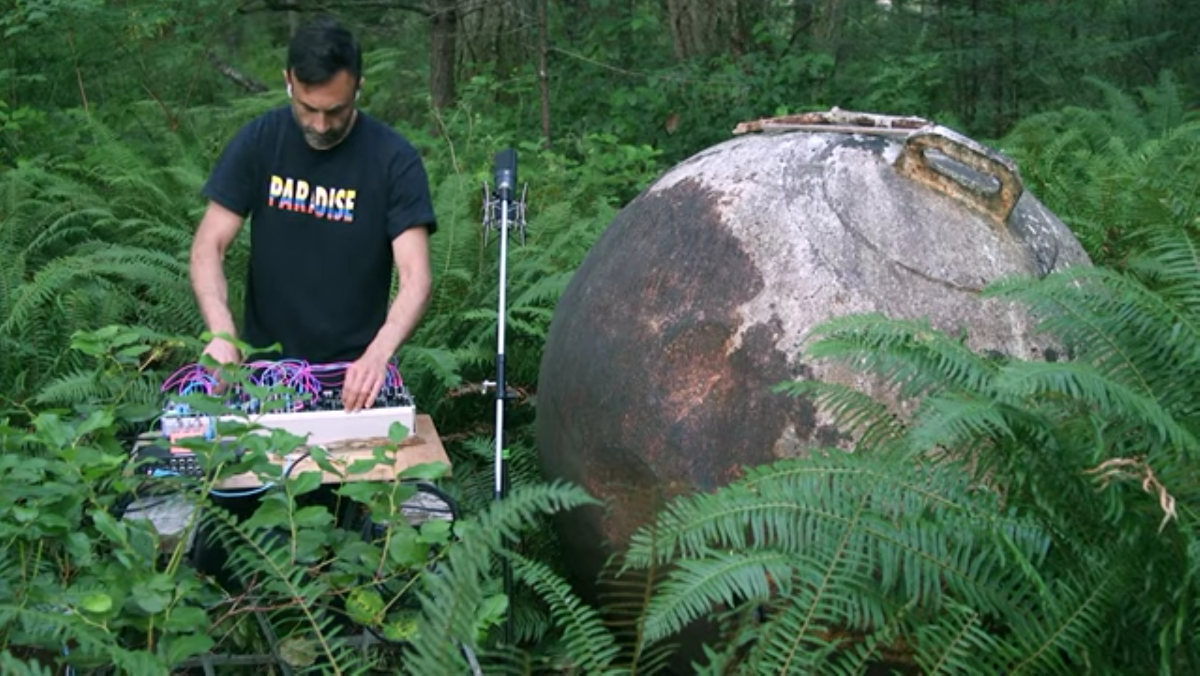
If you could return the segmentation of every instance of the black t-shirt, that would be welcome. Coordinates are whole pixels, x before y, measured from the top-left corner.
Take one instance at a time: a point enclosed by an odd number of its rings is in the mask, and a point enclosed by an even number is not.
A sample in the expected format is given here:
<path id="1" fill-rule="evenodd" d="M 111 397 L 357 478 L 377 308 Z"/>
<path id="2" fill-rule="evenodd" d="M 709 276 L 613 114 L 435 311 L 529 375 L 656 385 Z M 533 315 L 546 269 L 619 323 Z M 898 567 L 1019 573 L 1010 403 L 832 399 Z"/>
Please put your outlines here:
<path id="1" fill-rule="evenodd" d="M 362 354 L 386 319 L 394 265 L 391 241 L 408 228 L 426 226 L 431 234 L 437 229 L 425 168 L 418 152 L 402 135 L 361 111 L 349 136 L 331 150 L 315 150 L 306 143 L 289 106 L 270 111 L 247 124 L 237 133 L 219 159 L 203 191 L 206 197 L 245 217 L 250 217 L 251 258 L 247 272 L 243 340 L 258 349 L 280 342 L 283 352 L 254 355 L 260 357 L 305 359 L 314 364 L 354 360 Z"/>

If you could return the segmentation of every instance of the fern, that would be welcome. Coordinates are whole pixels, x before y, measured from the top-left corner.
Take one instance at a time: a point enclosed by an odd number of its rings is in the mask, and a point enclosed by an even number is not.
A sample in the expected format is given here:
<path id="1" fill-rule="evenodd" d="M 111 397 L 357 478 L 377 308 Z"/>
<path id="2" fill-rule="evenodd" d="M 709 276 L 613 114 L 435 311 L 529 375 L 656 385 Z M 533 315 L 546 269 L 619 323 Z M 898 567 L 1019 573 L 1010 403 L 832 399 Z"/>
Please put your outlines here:
<path id="1" fill-rule="evenodd" d="M 655 674 L 667 671 L 669 660 L 676 656 L 679 646 L 676 637 L 656 641 L 648 640 L 646 624 L 649 618 L 646 612 L 660 586 L 666 578 L 666 568 L 656 565 L 657 557 L 651 557 L 647 566 L 635 568 L 626 565 L 625 552 L 615 553 L 602 569 L 598 581 L 598 597 L 599 607 L 620 651 L 615 666 L 630 674 Z"/>
<path id="2" fill-rule="evenodd" d="M 503 556 L 538 517 L 596 502 L 579 489 L 555 483 L 546 485 L 528 486 L 513 490 L 503 501 L 495 502 L 476 516 L 458 521 L 455 527 L 460 540 L 449 549 L 444 565 L 425 575 L 423 587 L 419 593 L 422 612 L 404 667 L 406 672 L 415 674 L 468 672 L 470 656 L 492 657 L 500 662 L 513 653 L 503 650 L 490 654 L 481 638 L 488 628 L 481 625 L 480 611 L 488 597 L 503 591 L 490 586 L 497 579 L 493 574 L 494 557 Z M 547 601 L 554 612 L 566 612 L 569 599 L 561 596 L 561 586 L 541 586 L 549 594 Z M 548 579 L 534 574 L 535 586 L 548 584 Z"/>
<path id="3" fill-rule="evenodd" d="M 781 385 L 780 392 L 817 397 L 833 408 L 839 420 L 875 430 L 850 456 L 795 463 L 795 476 L 830 474 L 826 481 L 789 484 L 787 493 L 769 490 L 785 473 L 750 474 L 734 488 L 669 510 L 653 533 L 660 549 L 712 561 L 724 550 L 797 554 L 788 583 L 803 582 L 772 602 L 760 636 L 734 635 L 752 648 L 745 665 L 779 671 L 800 657 L 841 670 L 852 647 L 884 656 L 891 636 L 879 628 L 895 626 L 913 660 L 932 672 L 966 666 L 980 673 L 1073 673 L 1085 665 L 1112 672 L 1155 661 L 1163 671 L 1189 670 L 1200 656 L 1182 638 L 1196 622 L 1176 599 L 1194 597 L 1198 563 L 1196 511 L 1200 485 L 1195 481 L 1200 371 L 1194 289 L 1200 280 L 1195 237 L 1185 228 L 1164 227 L 1138 236 L 1147 246 L 1131 253 L 1128 271 L 1081 267 L 1039 279 L 1014 279 L 996 283 L 984 295 L 1028 305 L 1042 329 L 1067 349 L 1068 360 L 1048 363 L 985 359 L 965 353 L 961 343 L 917 323 L 870 316 L 835 319 L 818 328 L 808 353 L 899 380 L 888 406 L 825 384 Z M 895 484 L 922 487 L 934 501 L 910 506 Z M 694 608 L 728 599 L 726 594 L 692 592 Z M 857 462 L 865 473 L 847 486 L 837 478 Z M 885 533 L 885 526 L 900 529 L 880 546 L 860 538 Z M 829 583 L 832 601 L 814 595 Z M 726 650 L 713 658 L 738 661 Z M 941 562 L 927 570 L 913 562 Z M 797 635 L 821 627 L 818 637 Z M 872 490 L 888 499 L 869 501 Z M 949 524 L 957 535 L 938 533 Z"/>
<path id="4" fill-rule="evenodd" d="M 994 375 L 996 366 L 964 345 L 933 329 L 927 321 L 896 321 L 877 313 L 832 318 L 810 332 L 808 355 L 815 358 L 832 358 L 865 371 L 873 372 L 898 388 L 900 396 L 908 398 L 942 391 L 948 388 L 983 389 Z"/>
<path id="5" fill-rule="evenodd" d="M 344 674 L 366 673 L 367 665 L 357 650 L 346 642 L 346 625 L 340 613 L 328 606 L 335 592 L 327 576 L 314 575 L 295 558 L 293 544 L 278 531 L 253 521 L 241 522 L 221 507 L 210 507 L 207 521 L 214 541 L 229 553 L 227 565 L 234 580 L 239 580 L 244 587 L 241 593 L 249 597 L 262 608 L 271 634 L 268 639 L 279 658 L 289 663 L 296 673 L 310 672 Z"/>
<path id="6" fill-rule="evenodd" d="M 0 352 L 0 391 L 15 402 L 27 399 L 48 383 L 68 375 L 83 365 L 66 350 L 70 334 L 111 323 L 142 324 L 170 334 L 197 335 L 202 326 L 192 304 L 187 268 L 188 245 L 201 204 L 196 199 L 205 174 L 177 139 L 165 139 L 174 163 L 165 169 L 94 118 L 79 118 L 80 129 L 90 135 L 94 143 L 84 147 L 74 157 L 30 162 L 5 172 L 5 207 L 0 225 L 0 255 L 7 263 L 0 277 L 0 340 L 27 347 Z M 231 288 L 235 301 L 240 291 L 236 283 Z M 243 247 L 235 247 L 234 259 Z"/>
<path id="7" fill-rule="evenodd" d="M 570 670 L 582 669 L 583 673 L 592 674 L 616 673 L 609 668 L 618 652 L 618 648 L 613 637 L 604 625 L 598 612 L 582 603 L 575 595 L 569 585 L 543 563 L 519 556 L 513 556 L 514 574 L 525 584 L 529 585 L 539 597 L 546 600 L 557 628 L 562 631 L 564 642 L 563 648 L 573 664 L 564 666 Z"/>
<path id="8" fill-rule="evenodd" d="M 742 665 L 748 673 L 812 672 L 841 664 L 856 646 L 873 645 L 869 653 L 915 627 L 942 626 L 944 606 L 966 606 L 995 622 L 1013 626 L 1037 624 L 1036 602 L 1045 583 L 1037 571 L 1047 560 L 1051 539 L 1029 518 L 1000 516 L 997 496 L 978 492 L 957 464 L 914 465 L 898 456 L 863 456 L 835 451 L 810 460 L 781 461 L 768 467 L 747 468 L 745 478 L 712 494 L 679 500 L 632 539 L 627 561 L 635 569 L 657 560 L 672 562 L 647 611 L 647 642 L 679 632 L 717 608 L 762 607 L 765 618 L 755 628 L 750 650 Z M 900 608 L 910 608 L 903 620 L 897 620 Z"/>
<path id="9" fill-rule="evenodd" d="M 1022 175 L 1030 188 L 1071 227 L 1097 263 L 1123 266 L 1131 253 L 1144 248 L 1143 236 L 1149 226 L 1193 224 L 1200 208 L 1200 121 L 1185 113 L 1183 95 L 1173 74 L 1165 70 L 1157 83 L 1136 93 L 1125 92 L 1100 79 L 1088 78 L 1086 83 L 1100 92 L 1107 106 L 1094 108 L 1071 107 L 1025 117 L 1005 139 L 1005 148 L 1022 167 Z"/>

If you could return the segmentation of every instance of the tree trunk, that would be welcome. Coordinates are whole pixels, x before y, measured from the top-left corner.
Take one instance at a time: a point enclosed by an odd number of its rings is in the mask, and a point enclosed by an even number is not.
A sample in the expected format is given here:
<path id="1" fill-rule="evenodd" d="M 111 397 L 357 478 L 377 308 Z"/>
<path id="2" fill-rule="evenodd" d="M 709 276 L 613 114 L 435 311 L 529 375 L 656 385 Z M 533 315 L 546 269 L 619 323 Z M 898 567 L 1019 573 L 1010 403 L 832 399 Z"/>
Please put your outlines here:
<path id="1" fill-rule="evenodd" d="M 668 23 L 671 29 L 673 47 L 675 56 L 678 61 L 686 61 L 690 56 L 689 52 L 690 42 L 687 27 L 687 14 L 685 10 L 687 0 L 667 0 L 668 14 Z"/>
<path id="2" fill-rule="evenodd" d="M 430 91 L 434 107 L 439 110 L 452 106 L 456 101 L 456 81 L 455 77 L 458 12 L 458 0 L 430 0 L 430 26 L 431 32 L 430 59 Z"/>
<path id="3" fill-rule="evenodd" d="M 740 0 L 667 0 L 668 20 L 671 29 L 675 55 L 680 61 L 709 56 L 726 49 L 737 50 L 739 38 L 738 23 Z"/>
<path id="4" fill-rule="evenodd" d="M 463 38 L 473 59 L 470 67 L 480 72 L 490 69 L 498 78 L 507 79 L 514 70 L 528 64 L 530 58 L 536 58 L 536 48 L 530 36 L 537 30 L 537 21 L 539 0 L 475 0 L 464 5 L 460 12 L 463 24 Z"/>
<path id="5" fill-rule="evenodd" d="M 547 8 L 548 0 L 540 0 L 538 6 L 539 40 L 539 67 L 538 71 L 541 93 L 541 110 L 542 124 L 545 148 L 551 148 L 551 126 L 550 101 L 547 66 L 548 38 L 548 23 Z"/>
<path id="6" fill-rule="evenodd" d="M 815 43 L 832 52 L 836 51 L 846 17 L 846 0 L 825 0 L 821 9 L 821 14 L 814 24 L 813 36 Z"/>

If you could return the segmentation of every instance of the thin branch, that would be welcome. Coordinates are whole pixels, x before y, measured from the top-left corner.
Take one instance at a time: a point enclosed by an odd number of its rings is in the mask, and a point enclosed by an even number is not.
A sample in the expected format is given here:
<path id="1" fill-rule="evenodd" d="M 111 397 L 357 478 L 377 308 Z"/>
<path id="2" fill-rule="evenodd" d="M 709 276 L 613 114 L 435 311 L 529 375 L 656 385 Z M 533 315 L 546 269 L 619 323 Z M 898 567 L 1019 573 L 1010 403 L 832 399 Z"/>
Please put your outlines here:
<path id="1" fill-rule="evenodd" d="M 142 85 L 147 94 L 157 103 L 167 119 L 168 125 L 172 132 L 178 131 L 178 122 L 176 117 L 164 101 L 151 89 L 149 85 L 143 82 Z"/>
<path id="2" fill-rule="evenodd" d="M 75 72 L 77 77 L 77 82 L 85 112 L 90 113 L 90 107 L 83 80 L 73 35 L 73 30 L 68 30 L 68 41 L 71 48 L 74 61 Z"/>
<path id="3" fill-rule="evenodd" d="M 170 129 L 175 133 L 178 129 L 178 119 L 170 108 L 147 83 L 144 78 L 142 85 L 147 93 L 159 106 L 166 118 Z M 147 66 L 143 57 L 143 52 L 139 51 L 136 56 L 137 62 L 144 77 L 149 75 Z"/>
<path id="4" fill-rule="evenodd" d="M 719 87 L 744 87 L 745 83 L 730 79 L 716 78 L 698 79 L 662 73 L 656 73 L 645 71 L 636 71 L 627 69 L 596 60 L 585 55 L 558 47 L 549 46 L 546 51 L 560 54 L 624 76 L 647 79 L 656 77 L 662 81 L 683 84 L 705 85 Z"/>
<path id="5" fill-rule="evenodd" d="M 260 93 L 268 91 L 268 87 L 254 78 L 246 74 L 220 59 L 215 52 L 210 50 L 207 54 L 208 59 L 211 64 L 215 66 L 218 71 L 230 80 L 250 93 Z"/>

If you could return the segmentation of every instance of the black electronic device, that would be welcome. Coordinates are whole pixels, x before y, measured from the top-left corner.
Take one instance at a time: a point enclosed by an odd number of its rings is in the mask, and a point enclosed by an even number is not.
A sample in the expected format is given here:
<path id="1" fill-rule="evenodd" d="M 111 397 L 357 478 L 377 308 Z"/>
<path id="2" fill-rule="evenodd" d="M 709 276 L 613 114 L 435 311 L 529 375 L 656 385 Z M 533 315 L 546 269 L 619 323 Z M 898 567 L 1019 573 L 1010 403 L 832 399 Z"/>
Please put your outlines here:
<path id="1" fill-rule="evenodd" d="M 156 444 L 147 444 L 135 448 L 133 460 L 137 465 L 140 473 L 150 476 L 184 476 L 197 478 L 205 476 L 205 470 L 197 455 L 193 452 L 174 450 L 168 446 Z"/>
<path id="2" fill-rule="evenodd" d="M 200 455 L 186 448 L 172 447 L 167 439 L 162 439 L 159 443 L 154 442 L 136 446 L 133 452 L 133 460 L 139 473 L 149 476 L 183 476 L 197 478 L 206 476 L 207 472 Z M 239 461 L 243 458 L 240 450 L 235 450 L 234 457 L 235 461 Z M 227 450 L 231 447 L 230 442 L 222 442 L 221 446 Z"/>

